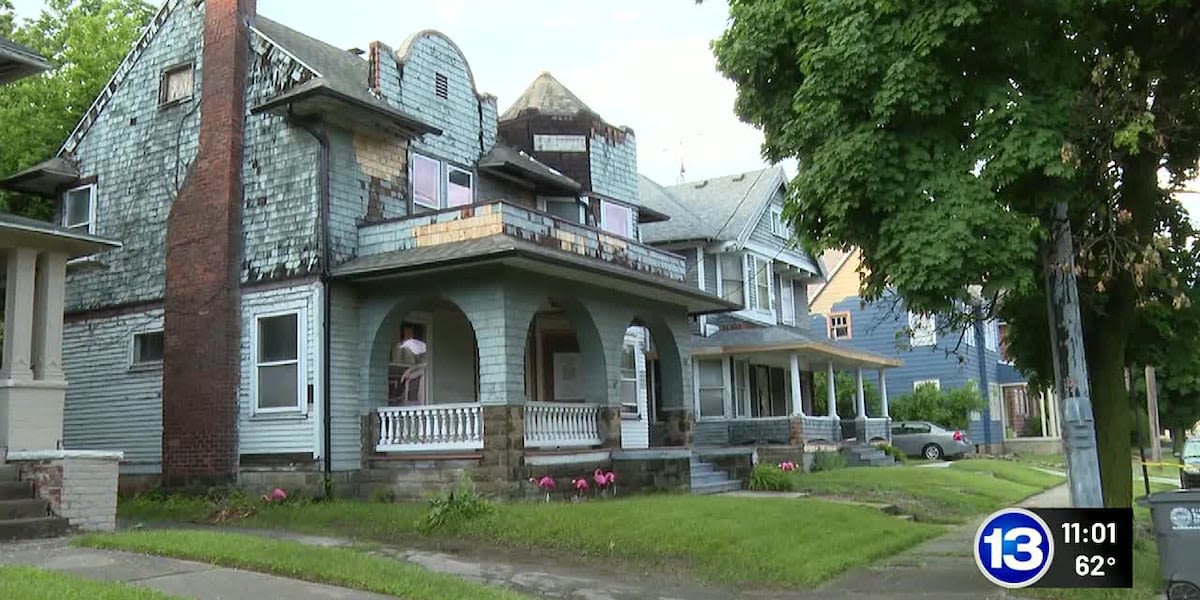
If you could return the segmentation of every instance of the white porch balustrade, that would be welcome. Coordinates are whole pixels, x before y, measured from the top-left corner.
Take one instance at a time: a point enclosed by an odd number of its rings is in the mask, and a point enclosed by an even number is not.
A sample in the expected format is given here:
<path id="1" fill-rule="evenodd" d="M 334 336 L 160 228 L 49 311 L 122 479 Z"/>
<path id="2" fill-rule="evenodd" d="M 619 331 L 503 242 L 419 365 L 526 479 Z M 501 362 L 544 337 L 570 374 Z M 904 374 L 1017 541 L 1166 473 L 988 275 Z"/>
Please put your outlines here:
<path id="1" fill-rule="evenodd" d="M 602 443 L 599 427 L 599 406 L 584 404 L 540 402 L 531 402 L 524 405 L 524 442 L 526 448 L 543 448 L 556 447 L 563 448 L 596 446 Z"/>
<path id="2" fill-rule="evenodd" d="M 479 404 L 449 404 L 408 407 L 382 407 L 377 410 L 380 421 L 380 434 L 376 450 L 380 452 L 399 451 L 433 451 L 478 450 L 483 448 L 483 428 L 481 408 Z"/>

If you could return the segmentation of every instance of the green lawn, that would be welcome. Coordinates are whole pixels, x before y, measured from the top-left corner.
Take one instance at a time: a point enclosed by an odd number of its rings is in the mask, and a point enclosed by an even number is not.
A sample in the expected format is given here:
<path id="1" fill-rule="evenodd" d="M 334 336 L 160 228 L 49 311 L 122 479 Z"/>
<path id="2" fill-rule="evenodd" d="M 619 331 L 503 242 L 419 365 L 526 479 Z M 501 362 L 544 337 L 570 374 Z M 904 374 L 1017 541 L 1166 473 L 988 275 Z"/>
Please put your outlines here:
<path id="1" fill-rule="evenodd" d="M 20 566 L 2 566 L 0 570 L 0 598 L 27 600 L 183 600 L 176 596 L 170 596 L 153 590 L 116 583 L 89 580 L 66 574 Z"/>
<path id="2" fill-rule="evenodd" d="M 911 466 L 882 469 L 874 468 L 856 468 L 797 475 L 797 489 L 817 495 L 893 504 L 920 521 L 935 523 L 963 523 L 971 517 L 1012 505 L 1037 493 L 1065 482 L 1065 478 L 1039 471 L 1022 464 L 1010 461 L 983 459 L 957 461 L 948 468 L 928 468 Z"/>
<path id="3" fill-rule="evenodd" d="M 238 534 L 206 531 L 155 530 L 89 535 L 76 538 L 75 544 L 88 547 L 126 551 L 179 558 L 256 571 L 401 597 L 407 600 L 458 600 L 464 598 L 487 600 L 518 600 L 527 597 L 507 590 L 488 587 L 450 576 L 431 572 L 414 565 L 369 555 L 360 550 L 311 546 L 299 543 Z"/>

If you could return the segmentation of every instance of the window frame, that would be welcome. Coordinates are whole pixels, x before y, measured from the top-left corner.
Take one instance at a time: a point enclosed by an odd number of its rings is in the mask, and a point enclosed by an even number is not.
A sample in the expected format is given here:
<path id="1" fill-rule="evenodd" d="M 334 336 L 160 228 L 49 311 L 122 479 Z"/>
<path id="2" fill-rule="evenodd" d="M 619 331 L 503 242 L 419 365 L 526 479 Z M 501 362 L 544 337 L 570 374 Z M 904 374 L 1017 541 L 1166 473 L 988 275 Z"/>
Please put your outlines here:
<path id="1" fill-rule="evenodd" d="M 130 332 L 129 341 L 129 369 L 134 370 L 160 368 L 163 365 L 165 356 L 165 331 L 163 327 Z M 164 358 L 148 361 L 138 361 L 138 340 L 139 336 L 151 335 L 158 334 L 163 335 L 163 344 L 162 349 Z"/>
<path id="2" fill-rule="evenodd" d="M 940 378 L 931 378 L 927 379 L 919 379 L 913 381 L 913 390 L 916 391 L 920 386 L 924 385 L 931 384 L 939 391 L 941 391 L 940 384 Z"/>
<path id="3" fill-rule="evenodd" d="M 996 323 L 997 333 L 997 351 L 999 358 L 999 363 L 1007 365 L 1014 366 L 1014 361 L 1008 348 L 1007 339 L 1008 323 L 1004 321 L 1000 321 Z"/>
<path id="4" fill-rule="evenodd" d="M 641 344 L 641 336 L 637 334 L 631 334 L 627 331 L 626 337 L 622 346 L 622 361 L 625 357 L 625 352 L 632 347 L 633 364 L 631 377 L 623 364 L 619 364 L 619 385 L 622 386 L 632 382 L 633 386 L 633 395 L 632 410 L 626 410 L 630 405 L 622 400 L 620 413 L 623 418 L 632 419 L 640 418 L 641 414 L 640 391 L 640 380 L 638 376 L 639 348 Z"/>
<path id="5" fill-rule="evenodd" d="M 789 237 L 783 220 L 782 209 L 781 207 L 771 206 L 770 211 L 771 225 L 772 233 L 776 236 L 785 239 Z"/>
<path id="6" fill-rule="evenodd" d="M 443 206 L 444 191 L 442 189 L 446 178 L 441 160 L 415 151 L 409 151 L 409 193 L 411 202 L 414 207 L 419 207 L 431 210 L 440 210 Z M 433 205 L 418 200 L 415 176 L 417 172 L 417 163 L 421 161 L 428 161 L 436 165 L 438 174 L 435 179 L 437 188 L 432 199 Z"/>
<path id="7" fill-rule="evenodd" d="M 87 234 L 92 234 L 94 231 L 96 211 L 97 189 L 97 184 L 93 182 L 73 187 L 66 190 L 62 193 L 63 205 L 61 223 L 64 228 L 72 230 L 76 230 L 83 228 Z M 84 189 L 88 190 L 88 217 L 87 221 L 81 224 L 69 225 L 68 221 L 70 213 L 70 201 L 71 193 Z"/>
<path id="8" fill-rule="evenodd" d="M 606 200 L 601 200 L 600 207 L 600 218 L 599 229 L 607 234 L 622 237 L 628 239 L 634 239 L 636 230 L 635 221 L 635 212 L 632 207 L 619 203 Z M 610 206 L 618 208 L 626 212 L 625 227 L 624 232 L 616 232 L 609 229 L 608 208 Z"/>
<path id="9" fill-rule="evenodd" d="M 761 257 L 751 252 L 747 252 L 743 261 L 743 282 L 744 288 L 745 310 L 761 315 L 769 315 L 774 318 L 774 287 L 772 283 L 773 275 L 773 261 Z M 763 263 L 766 277 L 766 306 L 760 306 L 761 302 L 760 286 L 758 270 L 759 263 Z"/>
<path id="10" fill-rule="evenodd" d="M 932 347 L 937 345 L 938 340 L 936 315 L 931 314 L 926 315 L 910 312 L 908 314 L 909 337 L 910 347 Z M 922 319 L 928 320 L 929 327 L 927 332 L 918 330 L 916 325 L 920 323 Z"/>
<path id="11" fill-rule="evenodd" d="M 186 103 L 192 100 L 195 96 L 195 65 L 194 61 L 188 61 L 169 66 L 163 69 L 160 74 L 160 81 L 158 99 L 158 107 L 160 110 Z M 183 71 L 190 71 L 192 80 L 189 92 L 186 96 L 173 99 L 168 99 L 169 87 L 168 83 L 170 76 Z"/>
<path id="12" fill-rule="evenodd" d="M 567 196 L 538 196 L 538 203 L 539 209 L 553 218 L 582 226 L 586 226 L 586 216 L 584 206 L 578 199 Z M 573 221 L 552 213 L 549 209 L 550 204 L 572 204 L 576 209 L 578 221 Z"/>
<path id="13" fill-rule="evenodd" d="M 253 398 L 252 415 L 287 414 L 305 414 L 307 409 L 307 375 L 306 310 L 299 308 L 265 312 L 255 314 L 251 336 L 251 394 Z M 297 336 L 295 360 L 260 362 L 260 337 L 261 322 L 267 319 L 296 315 Z M 260 406 L 259 374 L 262 367 L 279 366 L 296 363 L 297 373 L 297 397 L 295 406 L 265 407 Z"/>
<path id="14" fill-rule="evenodd" d="M 724 357 L 718 358 L 699 358 L 695 360 L 695 412 L 697 420 L 723 420 L 728 418 L 726 381 L 729 376 Z M 718 389 L 722 392 L 721 413 L 717 415 L 705 415 L 702 410 L 701 393 L 705 391 L 713 391 Z M 702 385 L 703 379 L 701 374 L 704 363 L 716 363 L 717 371 L 721 376 L 721 387 Z"/>
<path id="15" fill-rule="evenodd" d="M 848 340 L 852 339 L 852 317 L 849 311 L 830 312 L 827 318 L 827 334 L 829 339 L 834 340 Z M 838 317 L 845 317 L 845 324 L 846 334 L 842 337 L 835 335 L 837 328 L 834 322 Z"/>
<path id="16" fill-rule="evenodd" d="M 443 185 L 444 205 L 445 208 L 452 208 L 471 205 L 476 202 L 475 173 L 469 169 L 461 167 L 448 163 L 444 163 Z M 464 204 L 450 204 L 450 188 L 451 184 L 450 177 L 453 172 L 460 172 L 466 174 L 470 179 L 470 200 Z"/>
<path id="17" fill-rule="evenodd" d="M 780 321 L 785 325 L 793 326 L 797 325 L 796 311 L 795 292 L 794 284 L 792 279 L 781 275 L 778 277 L 780 293 L 780 305 L 779 309 L 780 317 Z"/>

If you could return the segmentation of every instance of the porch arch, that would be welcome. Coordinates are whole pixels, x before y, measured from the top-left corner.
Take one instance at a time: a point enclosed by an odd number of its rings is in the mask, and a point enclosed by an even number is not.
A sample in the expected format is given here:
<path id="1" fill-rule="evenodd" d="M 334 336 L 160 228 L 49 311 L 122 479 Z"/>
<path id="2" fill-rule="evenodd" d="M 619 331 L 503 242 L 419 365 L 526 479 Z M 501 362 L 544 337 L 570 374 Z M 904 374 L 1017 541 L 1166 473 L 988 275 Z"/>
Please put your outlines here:
<path id="1" fill-rule="evenodd" d="M 459 304 L 440 294 L 394 300 L 389 309 L 384 302 L 377 303 L 381 316 L 374 324 L 368 324 L 365 333 L 371 339 L 367 358 L 367 372 L 363 387 L 366 399 L 373 406 L 399 405 L 479 403 L 479 348 L 475 325 Z"/>
<path id="2" fill-rule="evenodd" d="M 583 302 L 571 296 L 550 295 L 544 298 L 539 307 L 528 321 L 525 349 L 526 399 L 544 401 L 567 400 L 581 400 L 585 403 L 603 405 L 608 404 L 607 375 L 607 363 L 600 331 L 593 316 Z M 547 379 L 553 382 L 555 365 L 553 359 L 554 347 L 547 348 L 547 332 L 552 340 L 555 334 L 564 336 L 560 342 L 569 350 L 573 348 L 578 355 L 579 391 L 581 398 L 567 398 L 562 395 L 563 390 L 553 390 L 553 383 L 547 384 Z M 540 324 L 552 320 L 555 315 L 563 315 L 574 340 L 574 347 L 569 341 L 566 329 L 541 329 Z"/>

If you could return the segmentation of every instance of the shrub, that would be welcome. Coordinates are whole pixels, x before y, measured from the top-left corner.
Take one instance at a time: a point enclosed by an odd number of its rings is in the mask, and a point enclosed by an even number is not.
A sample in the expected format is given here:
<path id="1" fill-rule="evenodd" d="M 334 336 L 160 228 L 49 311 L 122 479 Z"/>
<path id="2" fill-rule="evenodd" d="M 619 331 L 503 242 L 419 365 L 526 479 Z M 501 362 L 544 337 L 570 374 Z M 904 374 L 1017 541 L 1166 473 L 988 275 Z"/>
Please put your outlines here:
<path id="1" fill-rule="evenodd" d="M 879 445 L 879 449 L 896 460 L 897 462 L 904 463 L 908 462 L 908 457 L 901 449 L 889 444 Z"/>
<path id="2" fill-rule="evenodd" d="M 221 523 L 245 519 L 257 514 L 261 500 L 257 498 L 252 498 L 239 489 L 235 489 L 225 494 L 209 494 L 209 502 L 212 507 L 205 521 L 213 523 Z"/>
<path id="3" fill-rule="evenodd" d="M 424 517 L 418 524 L 418 528 L 423 531 L 428 532 L 436 530 L 458 522 L 468 521 L 483 516 L 495 513 L 495 505 L 490 501 L 477 493 L 469 477 L 463 474 L 459 479 L 454 489 L 449 492 L 441 494 L 430 500 L 430 508 Z"/>
<path id="4" fill-rule="evenodd" d="M 972 411 L 982 411 L 986 404 L 975 385 L 971 384 L 950 390 L 940 390 L 932 385 L 920 385 L 913 393 L 902 396 L 891 405 L 890 412 L 894 421 L 929 421 L 953 430 L 967 430 L 969 415 Z"/>
<path id="5" fill-rule="evenodd" d="M 792 491 L 795 487 L 795 479 L 775 465 L 760 465 L 753 468 L 750 476 L 749 489 L 755 491 Z"/>
<path id="6" fill-rule="evenodd" d="M 847 459 L 840 452 L 820 450 L 814 454 L 810 472 L 818 472 L 835 470 L 848 467 Z"/>

